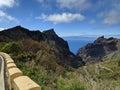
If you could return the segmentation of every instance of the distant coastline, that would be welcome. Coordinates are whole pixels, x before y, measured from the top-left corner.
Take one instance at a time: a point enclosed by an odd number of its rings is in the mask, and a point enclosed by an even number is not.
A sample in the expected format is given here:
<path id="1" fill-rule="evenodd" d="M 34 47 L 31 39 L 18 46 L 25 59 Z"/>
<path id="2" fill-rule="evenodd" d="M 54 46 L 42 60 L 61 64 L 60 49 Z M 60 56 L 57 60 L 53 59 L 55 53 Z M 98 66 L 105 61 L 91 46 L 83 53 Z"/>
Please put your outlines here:
<path id="1" fill-rule="evenodd" d="M 73 52 L 75 55 L 79 49 L 84 46 L 88 44 L 89 43 L 95 42 L 93 41 L 95 40 L 100 36 L 96 35 L 93 35 L 89 36 L 71 36 L 61 37 L 68 42 L 69 47 L 72 53 Z M 120 35 L 106 35 L 104 36 L 108 38 L 109 37 L 120 38 Z M 102 36 L 102 35 L 101 34 L 101 36 Z"/>
<path id="2" fill-rule="evenodd" d="M 63 37 L 63 39 L 67 41 L 70 49 L 72 53 L 73 52 L 75 55 L 79 49 L 89 43 L 91 43 L 97 38 L 93 37 Z"/>

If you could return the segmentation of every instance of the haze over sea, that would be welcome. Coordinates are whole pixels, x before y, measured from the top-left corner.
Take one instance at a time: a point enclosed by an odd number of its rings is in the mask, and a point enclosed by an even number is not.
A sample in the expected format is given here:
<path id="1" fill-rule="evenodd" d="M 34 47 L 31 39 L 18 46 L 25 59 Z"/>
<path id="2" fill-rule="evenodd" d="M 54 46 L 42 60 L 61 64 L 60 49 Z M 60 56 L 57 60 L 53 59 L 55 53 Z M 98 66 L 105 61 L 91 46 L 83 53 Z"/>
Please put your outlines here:
<path id="1" fill-rule="evenodd" d="M 66 40 L 68 43 L 69 47 L 72 53 L 73 52 L 75 55 L 79 49 L 84 46 L 88 44 L 89 43 L 91 43 L 97 38 L 93 37 L 80 37 L 75 36 L 71 37 L 63 37 L 65 41 Z"/>
<path id="2" fill-rule="evenodd" d="M 93 41 L 95 40 L 99 37 L 101 36 L 91 36 L 87 37 L 81 36 L 71 36 L 69 37 L 63 37 L 63 39 L 67 41 L 70 49 L 72 53 L 73 52 L 75 54 L 76 54 L 78 50 L 89 43 L 95 42 Z M 120 35 L 111 35 L 107 36 L 104 36 L 107 38 L 111 37 L 120 38 Z"/>

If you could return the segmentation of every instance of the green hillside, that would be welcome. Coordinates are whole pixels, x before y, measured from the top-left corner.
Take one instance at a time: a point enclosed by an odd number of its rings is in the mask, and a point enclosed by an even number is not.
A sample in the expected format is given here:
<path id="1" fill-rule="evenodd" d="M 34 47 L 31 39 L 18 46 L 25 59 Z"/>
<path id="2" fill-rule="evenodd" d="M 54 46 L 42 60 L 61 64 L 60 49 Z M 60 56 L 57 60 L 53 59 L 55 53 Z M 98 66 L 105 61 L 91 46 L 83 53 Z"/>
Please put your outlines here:
<path id="1" fill-rule="evenodd" d="M 114 53 L 107 55 L 109 56 L 104 57 L 104 61 L 105 59 L 106 61 L 95 64 L 87 65 L 89 66 L 84 66 L 80 68 L 75 72 L 79 74 L 80 75 L 78 75 L 81 81 L 85 83 L 86 83 L 86 85 L 87 89 L 85 90 L 120 90 L 120 60 L 119 53 L 117 52 Z"/>
<path id="2" fill-rule="evenodd" d="M 120 39 L 114 38 L 104 38 L 104 36 L 100 37 L 90 44 L 90 43 L 83 47 L 79 50 L 77 55 L 74 55 L 69 49 L 68 43 L 57 35 L 54 31 L 53 29 L 41 32 L 39 31 L 31 31 L 20 26 L 17 26 L 6 30 L 0 31 L 0 51 L 7 53 L 12 57 L 15 62 L 17 66 L 24 74 L 28 76 L 42 87 L 42 90 L 120 90 Z"/>
<path id="3" fill-rule="evenodd" d="M 71 79 L 70 77 L 68 80 L 69 72 L 67 71 L 71 71 L 75 70 L 71 67 L 67 65 L 66 64 L 66 68 L 57 62 L 60 61 L 60 58 L 56 55 L 54 50 L 56 50 L 54 46 L 53 45 L 51 46 L 47 44 L 49 43 L 42 41 L 43 42 L 39 42 L 31 40 L 21 40 L 17 42 L 4 43 L 0 43 L 0 51 L 8 53 L 12 57 L 16 64 L 19 69 L 22 70 L 23 74 L 28 76 L 42 87 L 42 90 L 68 90 L 79 89 L 84 90 L 84 85 L 80 82 L 79 81 L 75 83 L 74 84 L 75 79 Z M 68 73 L 68 77 L 67 75 Z M 68 83 L 69 81 L 69 85 Z"/>
<path id="4" fill-rule="evenodd" d="M 104 61 L 99 63 L 89 65 L 87 66 L 80 67 L 77 69 L 76 69 L 69 67 L 69 69 L 62 66 L 57 63 L 57 59 L 58 59 L 54 53 L 53 49 L 45 42 L 41 42 L 39 43 L 34 41 L 24 40 L 23 41 L 7 43 L 1 43 L 0 48 L 0 50 L 7 53 L 11 55 L 18 67 L 19 68 L 23 71 L 24 74 L 29 76 L 29 77 L 40 85 L 42 86 L 42 90 L 120 90 L 120 60 L 119 53 L 118 51 L 110 54 L 104 57 L 102 61 Z M 28 46 L 26 47 L 24 46 L 25 42 L 27 42 Z"/>

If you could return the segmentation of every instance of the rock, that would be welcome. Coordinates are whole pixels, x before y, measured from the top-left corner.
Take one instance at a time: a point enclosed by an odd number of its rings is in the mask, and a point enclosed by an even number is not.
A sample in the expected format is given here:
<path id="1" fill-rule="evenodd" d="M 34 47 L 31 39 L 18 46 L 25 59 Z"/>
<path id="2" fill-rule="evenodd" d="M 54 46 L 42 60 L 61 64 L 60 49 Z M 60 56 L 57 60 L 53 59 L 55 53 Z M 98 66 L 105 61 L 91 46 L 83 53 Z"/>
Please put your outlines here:
<path id="1" fill-rule="evenodd" d="M 0 32 L 0 36 L 2 36 L 7 38 L 10 40 L 7 40 L 8 41 L 17 41 L 23 39 L 32 39 L 38 41 L 39 41 L 43 40 L 42 35 L 43 34 L 39 31 L 30 31 L 27 29 L 20 26 L 18 26 L 8 29 L 5 30 Z M 2 40 L 0 41 L 5 41 L 6 43 L 6 40 L 7 39 Z"/>
<path id="2" fill-rule="evenodd" d="M 119 50 L 120 45 L 119 47 L 118 42 L 120 43 L 120 40 L 112 37 L 107 39 L 106 37 L 105 39 L 103 35 L 102 37 L 100 37 L 92 43 L 90 43 L 78 50 L 80 51 L 77 52 L 77 56 L 80 56 L 86 64 L 95 63 L 101 61 L 102 58 L 107 55 L 115 51 Z"/>
<path id="3" fill-rule="evenodd" d="M 57 49 L 57 55 L 61 57 L 59 58 L 63 61 L 65 61 L 61 63 L 67 63 L 73 67 L 76 68 L 81 66 L 85 64 L 84 63 L 80 57 L 76 56 L 71 52 L 70 53 L 69 47 L 67 41 L 64 40 L 57 35 L 54 31 L 54 29 L 52 29 L 42 32 L 44 39 L 45 40 L 49 42 L 50 41 L 54 41 L 55 42 L 55 46 Z"/>
<path id="4" fill-rule="evenodd" d="M 84 65 L 84 63 L 80 57 L 75 55 L 71 52 L 70 53 L 69 47 L 67 41 L 64 40 L 57 35 L 54 31 L 54 29 L 46 30 L 48 31 L 40 32 L 39 30 L 37 31 L 31 31 L 27 29 L 20 26 L 17 26 L 9 29 L 3 30 L 5 31 L 0 31 L 0 42 L 7 42 L 18 41 L 24 39 L 31 39 L 39 42 L 43 41 L 48 43 L 52 48 L 54 48 L 55 55 L 60 58 L 61 61 L 58 61 L 58 63 L 65 66 L 65 65 L 69 65 L 76 68 L 80 66 Z"/>

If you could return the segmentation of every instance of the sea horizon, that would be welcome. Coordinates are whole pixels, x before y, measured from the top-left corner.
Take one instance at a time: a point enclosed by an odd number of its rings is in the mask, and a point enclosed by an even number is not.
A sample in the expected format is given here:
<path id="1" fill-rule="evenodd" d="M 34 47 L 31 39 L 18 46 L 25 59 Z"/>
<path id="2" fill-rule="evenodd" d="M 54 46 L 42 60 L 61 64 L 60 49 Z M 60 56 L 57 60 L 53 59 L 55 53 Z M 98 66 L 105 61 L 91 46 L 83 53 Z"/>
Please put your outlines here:
<path id="1" fill-rule="evenodd" d="M 103 36 L 107 38 L 113 37 L 116 38 L 120 38 L 120 35 L 93 35 L 89 36 L 69 36 L 61 37 L 68 42 L 69 48 L 72 53 L 77 54 L 78 50 L 83 47 L 89 43 L 93 43 L 97 38 Z"/>
<path id="2" fill-rule="evenodd" d="M 96 38 L 91 37 L 93 38 L 84 37 L 77 39 L 79 38 L 74 39 L 76 38 L 70 38 L 66 37 L 68 38 L 62 38 L 68 42 L 69 48 L 72 53 L 77 54 L 77 51 L 81 48 L 89 43 L 92 43 Z"/>

